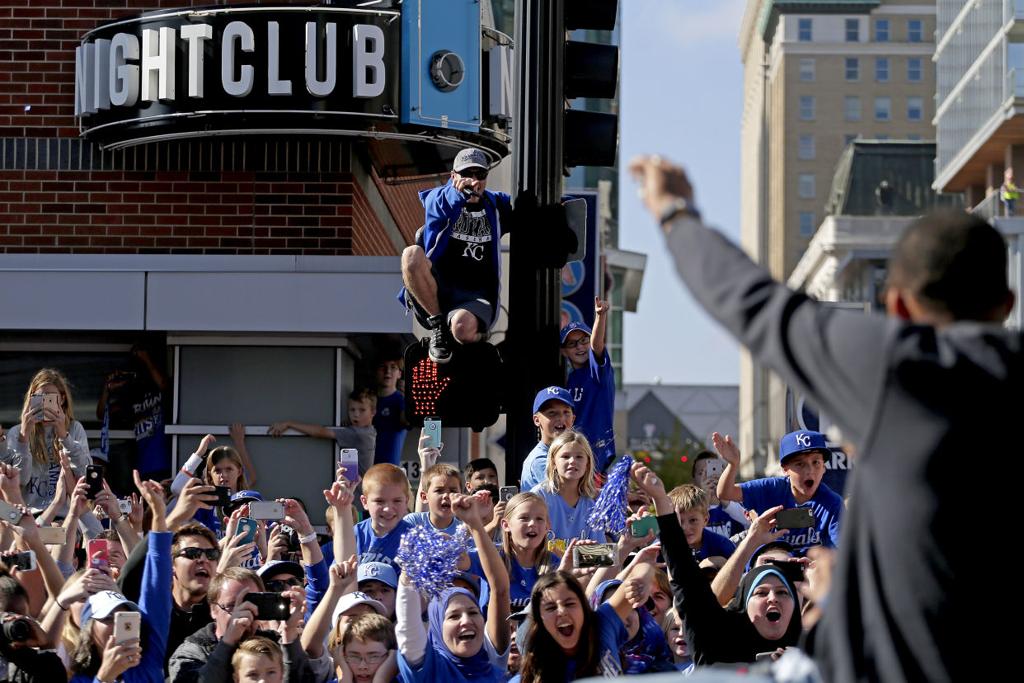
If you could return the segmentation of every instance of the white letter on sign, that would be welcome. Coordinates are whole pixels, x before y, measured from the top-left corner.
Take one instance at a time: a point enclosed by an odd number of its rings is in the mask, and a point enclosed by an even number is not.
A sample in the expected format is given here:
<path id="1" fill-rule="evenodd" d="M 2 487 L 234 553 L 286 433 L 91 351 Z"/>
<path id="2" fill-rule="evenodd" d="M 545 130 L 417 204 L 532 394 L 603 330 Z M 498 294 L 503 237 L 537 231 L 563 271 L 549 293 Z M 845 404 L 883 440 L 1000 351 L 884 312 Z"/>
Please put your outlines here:
<path id="1" fill-rule="evenodd" d="M 337 39 L 336 23 L 326 23 L 326 39 L 324 49 L 326 60 L 324 79 L 322 81 L 317 79 L 318 65 L 318 59 L 317 22 L 306 22 L 305 58 L 305 79 L 308 92 L 314 96 L 323 97 L 330 95 L 335 88 L 337 72 L 336 67 L 337 55 L 336 51 Z"/>
<path id="2" fill-rule="evenodd" d="M 237 97 L 244 97 L 252 91 L 254 68 L 250 65 L 241 65 L 239 78 L 235 80 L 235 42 L 241 42 L 240 49 L 245 52 L 254 52 L 254 37 L 252 29 L 245 23 L 238 21 L 232 21 L 224 28 L 222 40 L 221 78 L 224 91 L 229 95 Z"/>
<path id="3" fill-rule="evenodd" d="M 188 97 L 193 98 L 202 98 L 204 94 L 204 50 L 203 41 L 212 39 L 213 33 L 212 25 L 204 24 L 185 24 L 180 29 L 181 38 L 188 43 L 189 64 L 188 69 Z"/>
<path id="4" fill-rule="evenodd" d="M 268 95 L 290 95 L 292 91 L 292 83 L 288 80 L 279 79 L 280 64 L 279 22 L 271 21 L 267 24 L 268 38 Z"/>
<path id="5" fill-rule="evenodd" d="M 110 40 L 104 39 L 96 39 L 95 44 L 94 65 L 95 69 L 93 81 L 94 91 L 93 110 L 106 110 L 110 108 L 109 80 L 110 60 Z"/>
<path id="6" fill-rule="evenodd" d="M 95 51 L 96 47 L 94 43 L 88 43 L 76 47 L 75 109 L 75 116 L 81 116 L 95 112 L 92 94 L 96 86 L 92 81 L 95 74 Z"/>
<path id="7" fill-rule="evenodd" d="M 176 32 L 174 28 L 162 27 L 158 31 L 153 29 L 144 29 L 142 43 L 142 84 L 141 91 L 143 100 L 151 101 L 175 99 L 175 43 Z"/>
<path id="8" fill-rule="evenodd" d="M 357 24 L 353 28 L 353 96 L 359 98 L 370 98 L 380 96 L 385 90 L 384 37 L 382 29 L 374 25 Z"/>
<path id="9" fill-rule="evenodd" d="M 127 64 L 127 60 L 138 60 L 140 55 L 138 38 L 134 35 L 125 33 L 117 33 L 111 41 L 111 49 L 109 79 L 109 85 L 110 99 L 113 106 L 134 106 L 138 100 L 139 94 L 139 65 Z"/>

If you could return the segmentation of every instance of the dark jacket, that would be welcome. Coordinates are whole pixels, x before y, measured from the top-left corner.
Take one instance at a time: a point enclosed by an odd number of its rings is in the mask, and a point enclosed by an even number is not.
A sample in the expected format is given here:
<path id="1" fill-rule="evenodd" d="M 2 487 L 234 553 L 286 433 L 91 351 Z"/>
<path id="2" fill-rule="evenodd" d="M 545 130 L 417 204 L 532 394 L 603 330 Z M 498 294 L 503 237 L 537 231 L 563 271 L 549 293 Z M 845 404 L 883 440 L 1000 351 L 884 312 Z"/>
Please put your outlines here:
<path id="1" fill-rule="evenodd" d="M 1016 519 L 1015 486 L 997 483 L 1020 454 L 1021 376 L 1022 333 L 998 325 L 961 322 L 940 329 L 828 307 L 775 281 L 733 244 L 693 219 L 681 216 L 672 222 L 667 242 L 678 272 L 700 304 L 762 362 L 834 420 L 857 451 L 857 464 L 847 488 L 850 504 L 843 518 L 838 554 L 824 616 L 817 629 L 814 652 L 827 681 L 947 681 L 976 675 L 980 651 L 986 665 L 1014 671 L 1018 659 L 1011 628 L 977 628 L 991 623 L 992 587 L 1011 585 L 1009 561 L 978 562 L 988 521 Z M 992 533 L 988 549 L 996 549 L 1003 536 Z"/>
<path id="2" fill-rule="evenodd" d="M 173 683 L 230 683 L 232 679 L 231 659 L 238 645 L 228 645 L 216 637 L 215 632 L 216 625 L 211 623 L 185 640 L 172 656 L 169 665 L 168 682 Z M 291 643 L 282 646 L 284 661 L 285 679 L 286 683 L 315 683 L 315 678 L 307 657 L 298 638 Z M 275 631 L 259 630 L 257 634 L 279 642 L 280 636 Z"/>
<path id="3" fill-rule="evenodd" d="M 54 652 L 41 652 L 33 648 L 12 648 L 6 640 L 0 638 L 0 656 L 7 662 L 6 680 L 15 683 L 49 683 L 66 680 L 67 673 L 60 658 Z"/>
<path id="4" fill-rule="evenodd" d="M 662 548 L 669 572 L 675 608 L 685 624 L 687 641 L 694 663 L 699 666 L 720 663 L 752 663 L 758 653 L 772 652 L 779 648 L 797 644 L 801 631 L 800 608 L 795 604 L 789 627 L 781 640 L 768 640 L 760 635 L 745 612 L 745 604 L 737 604 L 736 609 L 726 609 L 721 606 L 686 542 L 676 514 L 658 516 Z"/>

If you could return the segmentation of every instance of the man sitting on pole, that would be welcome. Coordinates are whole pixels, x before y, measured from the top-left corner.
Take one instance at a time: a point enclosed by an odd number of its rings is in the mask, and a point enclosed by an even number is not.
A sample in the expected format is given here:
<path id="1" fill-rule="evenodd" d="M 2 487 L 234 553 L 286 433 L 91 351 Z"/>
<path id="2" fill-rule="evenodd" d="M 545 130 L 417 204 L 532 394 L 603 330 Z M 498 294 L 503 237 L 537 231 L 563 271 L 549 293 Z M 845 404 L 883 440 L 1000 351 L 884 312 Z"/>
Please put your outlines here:
<path id="1" fill-rule="evenodd" d="M 420 197 L 425 209 L 425 224 L 417 233 L 416 244 L 407 247 L 402 253 L 402 273 L 405 286 L 399 295 L 399 300 L 413 310 L 419 323 L 431 331 L 429 358 L 437 364 L 447 363 L 451 358 L 455 341 L 463 344 L 481 341 L 495 322 L 499 303 L 501 214 L 511 209 L 509 194 L 487 191 L 488 157 L 479 149 L 469 148 L 458 152 L 449 181 L 443 186 L 421 192 Z"/>

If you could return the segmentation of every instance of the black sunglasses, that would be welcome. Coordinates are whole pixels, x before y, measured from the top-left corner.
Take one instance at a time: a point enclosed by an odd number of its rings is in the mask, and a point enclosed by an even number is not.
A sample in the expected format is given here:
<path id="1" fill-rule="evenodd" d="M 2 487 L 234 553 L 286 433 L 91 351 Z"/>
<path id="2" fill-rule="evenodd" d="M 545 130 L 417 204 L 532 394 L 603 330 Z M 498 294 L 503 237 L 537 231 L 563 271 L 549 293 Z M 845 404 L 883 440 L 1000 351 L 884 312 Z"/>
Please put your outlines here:
<path id="1" fill-rule="evenodd" d="M 221 551 L 216 548 L 208 548 L 188 547 L 181 550 L 177 553 L 176 557 L 183 557 L 190 560 L 197 560 L 205 556 L 208 561 L 215 562 L 221 558 Z"/>
<path id="2" fill-rule="evenodd" d="M 488 176 L 488 171 L 484 169 L 469 168 L 462 171 L 458 172 L 460 176 L 477 180 L 486 180 Z"/>
<path id="3" fill-rule="evenodd" d="M 265 580 L 264 583 L 267 592 L 281 593 L 292 588 L 303 586 L 303 582 L 295 578 L 289 579 Z"/>

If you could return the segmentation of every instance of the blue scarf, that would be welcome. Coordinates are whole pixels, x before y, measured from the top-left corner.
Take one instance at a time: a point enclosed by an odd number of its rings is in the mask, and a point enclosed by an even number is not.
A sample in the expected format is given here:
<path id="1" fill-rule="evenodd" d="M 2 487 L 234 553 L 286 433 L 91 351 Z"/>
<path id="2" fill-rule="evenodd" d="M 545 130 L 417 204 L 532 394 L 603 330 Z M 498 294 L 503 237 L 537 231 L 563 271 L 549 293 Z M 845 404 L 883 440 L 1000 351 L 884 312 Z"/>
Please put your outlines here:
<path id="1" fill-rule="evenodd" d="M 491 664 L 487 653 L 483 645 L 477 653 L 469 657 L 460 657 L 452 653 L 445 645 L 442 634 L 442 626 L 449 601 L 456 595 L 463 595 L 476 605 L 476 598 L 466 589 L 453 587 L 445 590 L 431 601 L 428 607 L 429 625 L 428 641 L 425 659 L 419 668 L 413 671 L 403 657 L 399 658 L 401 680 L 410 682 L 449 683 L 460 683 L 464 681 L 478 683 L 497 683 L 504 680 L 504 674 Z"/>

